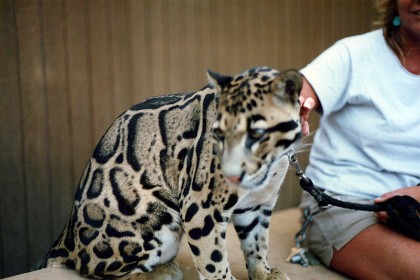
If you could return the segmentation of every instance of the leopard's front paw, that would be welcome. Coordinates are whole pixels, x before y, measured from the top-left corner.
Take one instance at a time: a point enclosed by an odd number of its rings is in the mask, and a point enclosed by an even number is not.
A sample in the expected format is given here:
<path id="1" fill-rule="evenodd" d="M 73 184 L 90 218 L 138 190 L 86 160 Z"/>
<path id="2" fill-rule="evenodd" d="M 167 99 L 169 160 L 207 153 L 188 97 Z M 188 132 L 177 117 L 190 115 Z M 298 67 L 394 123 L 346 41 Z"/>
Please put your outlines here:
<path id="1" fill-rule="evenodd" d="M 290 280 L 290 279 L 287 274 L 283 272 L 276 268 L 272 268 L 271 271 L 271 273 L 263 280 Z"/>
<path id="2" fill-rule="evenodd" d="M 283 272 L 276 268 L 273 268 L 269 269 L 268 267 L 269 271 L 269 272 L 260 270 L 256 271 L 249 276 L 251 276 L 250 279 L 255 280 L 290 280 L 286 273 Z"/>

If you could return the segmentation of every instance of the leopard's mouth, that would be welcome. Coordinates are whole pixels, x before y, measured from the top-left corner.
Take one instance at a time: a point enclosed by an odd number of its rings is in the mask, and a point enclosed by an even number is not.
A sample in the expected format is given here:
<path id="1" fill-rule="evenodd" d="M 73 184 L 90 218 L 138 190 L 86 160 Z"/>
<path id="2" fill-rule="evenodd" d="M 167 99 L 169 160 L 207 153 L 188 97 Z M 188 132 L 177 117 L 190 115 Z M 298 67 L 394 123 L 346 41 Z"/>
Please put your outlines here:
<path id="1" fill-rule="evenodd" d="M 273 155 L 260 164 L 260 168 L 256 169 L 254 173 L 249 173 L 244 170 L 241 172 L 233 173 L 229 175 L 225 173 L 223 175 L 225 180 L 229 185 L 236 186 L 249 191 L 257 191 L 262 189 L 269 184 L 273 177 L 278 173 L 279 167 L 280 162 L 286 157 L 290 149 L 282 151 L 278 154 Z"/>
<path id="2" fill-rule="evenodd" d="M 271 167 L 274 163 L 275 162 L 270 162 L 265 164 L 264 164 L 255 172 L 251 174 L 244 172 L 240 178 L 240 181 L 237 182 L 236 185 L 243 189 L 251 191 L 256 191 L 260 190 L 266 186 L 268 184 L 270 176 Z"/>

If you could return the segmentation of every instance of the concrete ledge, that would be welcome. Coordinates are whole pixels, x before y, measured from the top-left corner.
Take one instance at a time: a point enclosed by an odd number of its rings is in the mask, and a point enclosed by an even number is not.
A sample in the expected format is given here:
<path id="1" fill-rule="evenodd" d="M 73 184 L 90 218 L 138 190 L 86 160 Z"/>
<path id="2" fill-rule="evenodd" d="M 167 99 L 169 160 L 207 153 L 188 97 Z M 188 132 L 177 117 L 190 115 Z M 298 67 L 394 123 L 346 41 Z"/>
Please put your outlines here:
<path id="1" fill-rule="evenodd" d="M 298 222 L 299 218 L 299 210 L 295 208 L 273 213 L 270 229 L 270 243 L 269 260 L 271 265 L 287 273 L 291 279 L 297 279 L 314 280 L 318 279 L 327 280 L 343 280 L 347 278 L 331 271 L 321 265 L 312 267 L 305 268 L 299 265 L 289 263 L 285 261 L 293 244 L 293 239 L 300 226 Z M 238 279 L 248 279 L 244 258 L 240 249 L 240 244 L 232 225 L 230 223 L 227 233 L 229 259 L 233 273 Z M 55 269 L 49 268 L 11 277 L 5 279 L 12 280 L 30 280 L 51 279 L 70 280 L 85 279 L 78 275 L 76 271 L 61 269 Z M 189 280 L 198 280 L 199 278 L 194 266 L 190 253 L 189 246 L 184 238 L 180 251 L 176 259 L 184 274 L 184 279 Z"/>

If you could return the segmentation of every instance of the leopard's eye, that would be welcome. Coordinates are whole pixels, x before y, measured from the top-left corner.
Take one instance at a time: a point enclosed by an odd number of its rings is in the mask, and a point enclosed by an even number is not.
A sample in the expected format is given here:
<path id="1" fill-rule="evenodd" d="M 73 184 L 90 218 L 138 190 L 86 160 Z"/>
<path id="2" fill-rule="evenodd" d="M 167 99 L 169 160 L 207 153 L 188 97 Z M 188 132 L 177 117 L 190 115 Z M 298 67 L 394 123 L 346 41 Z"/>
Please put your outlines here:
<path id="1" fill-rule="evenodd" d="M 248 136 L 252 139 L 256 141 L 262 138 L 265 134 L 265 130 L 261 128 L 258 128 L 254 129 L 250 129 L 248 133 Z"/>
<path id="2" fill-rule="evenodd" d="M 224 136 L 224 132 L 219 128 L 215 127 L 217 128 L 213 128 L 213 133 L 214 137 L 220 140 L 223 140 Z"/>

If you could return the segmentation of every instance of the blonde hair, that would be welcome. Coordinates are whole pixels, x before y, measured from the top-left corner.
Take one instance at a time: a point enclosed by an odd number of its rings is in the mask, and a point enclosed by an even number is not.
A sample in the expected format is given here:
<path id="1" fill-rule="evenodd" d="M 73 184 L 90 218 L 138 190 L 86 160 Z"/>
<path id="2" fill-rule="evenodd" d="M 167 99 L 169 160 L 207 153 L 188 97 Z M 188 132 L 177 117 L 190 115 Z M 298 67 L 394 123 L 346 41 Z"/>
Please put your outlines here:
<path id="1" fill-rule="evenodd" d="M 400 35 L 399 26 L 394 26 L 393 23 L 394 18 L 398 15 L 398 11 L 397 4 L 396 0 L 376 0 L 375 5 L 378 11 L 378 19 L 373 23 L 376 28 L 382 28 L 385 39 L 387 43 L 400 59 L 402 61 L 404 57 L 403 48 L 403 40 Z"/>

